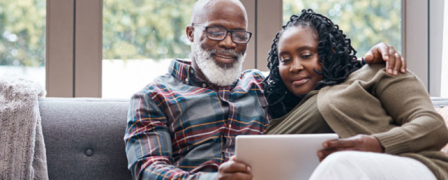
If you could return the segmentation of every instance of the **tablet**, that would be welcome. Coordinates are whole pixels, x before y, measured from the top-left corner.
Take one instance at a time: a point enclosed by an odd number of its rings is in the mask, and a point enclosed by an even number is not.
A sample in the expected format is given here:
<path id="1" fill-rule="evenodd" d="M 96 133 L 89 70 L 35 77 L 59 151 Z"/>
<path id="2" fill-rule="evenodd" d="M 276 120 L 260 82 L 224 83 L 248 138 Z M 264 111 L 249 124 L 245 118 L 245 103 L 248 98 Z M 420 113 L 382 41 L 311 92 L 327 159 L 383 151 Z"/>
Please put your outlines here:
<path id="1" fill-rule="evenodd" d="M 322 149 L 322 145 L 325 141 L 338 138 L 338 134 L 296 134 L 294 135 L 240 135 L 236 137 L 236 146 L 235 153 L 237 161 L 241 161 L 251 166 L 252 172 L 255 179 L 260 180 L 274 180 L 272 179 L 286 180 L 309 179 L 312 173 L 319 163 L 319 160 L 317 156 L 317 151 Z"/>

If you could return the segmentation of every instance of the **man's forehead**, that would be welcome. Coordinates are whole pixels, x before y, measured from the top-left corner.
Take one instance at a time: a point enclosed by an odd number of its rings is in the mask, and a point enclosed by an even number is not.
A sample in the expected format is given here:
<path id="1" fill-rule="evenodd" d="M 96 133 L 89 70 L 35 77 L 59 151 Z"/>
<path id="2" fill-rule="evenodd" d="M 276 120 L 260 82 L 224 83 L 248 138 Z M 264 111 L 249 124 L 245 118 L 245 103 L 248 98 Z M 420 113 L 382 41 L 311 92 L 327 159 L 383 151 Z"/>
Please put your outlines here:
<path id="1" fill-rule="evenodd" d="M 231 20 L 234 23 L 241 22 L 247 26 L 247 14 L 245 9 L 241 2 L 237 0 L 200 0 L 194 5 L 191 21 L 191 23 L 208 23 L 213 20 L 215 23 L 219 23 L 221 21 Z"/>

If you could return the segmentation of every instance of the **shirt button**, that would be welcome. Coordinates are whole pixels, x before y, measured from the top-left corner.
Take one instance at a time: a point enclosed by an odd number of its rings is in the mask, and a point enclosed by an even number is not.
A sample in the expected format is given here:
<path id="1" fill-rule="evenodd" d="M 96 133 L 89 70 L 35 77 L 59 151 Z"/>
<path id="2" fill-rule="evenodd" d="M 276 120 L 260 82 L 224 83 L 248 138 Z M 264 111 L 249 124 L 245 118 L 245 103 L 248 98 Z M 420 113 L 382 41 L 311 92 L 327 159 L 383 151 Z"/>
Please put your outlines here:
<path id="1" fill-rule="evenodd" d="M 233 127 L 231 126 L 233 125 L 229 124 L 229 128 Z"/>
<path id="2" fill-rule="evenodd" d="M 192 70 L 190 70 L 190 73 L 193 74 L 195 72 Z"/>
<path id="3" fill-rule="evenodd" d="M 206 84 L 204 82 L 202 85 L 203 88 L 206 88 Z"/>
<path id="4" fill-rule="evenodd" d="M 187 78 L 184 80 L 187 82 L 190 80 Z"/>

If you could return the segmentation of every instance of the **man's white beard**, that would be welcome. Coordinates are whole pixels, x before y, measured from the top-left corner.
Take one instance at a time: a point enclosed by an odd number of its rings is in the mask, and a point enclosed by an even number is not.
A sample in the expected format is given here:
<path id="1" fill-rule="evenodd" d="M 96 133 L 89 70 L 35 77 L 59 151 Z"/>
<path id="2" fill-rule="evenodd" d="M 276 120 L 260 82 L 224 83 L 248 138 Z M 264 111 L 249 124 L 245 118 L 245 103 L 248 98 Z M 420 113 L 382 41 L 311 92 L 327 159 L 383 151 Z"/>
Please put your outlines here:
<path id="1" fill-rule="evenodd" d="M 200 45 L 199 40 L 195 40 L 191 46 L 191 50 L 196 63 L 202 72 L 210 82 L 216 85 L 221 86 L 229 86 L 233 84 L 241 75 L 242 69 L 242 64 L 244 55 L 240 54 L 236 54 L 237 58 L 233 63 L 229 64 L 224 64 L 220 66 L 218 65 L 217 61 L 213 58 L 212 53 L 215 51 L 207 51 L 203 49 Z"/>

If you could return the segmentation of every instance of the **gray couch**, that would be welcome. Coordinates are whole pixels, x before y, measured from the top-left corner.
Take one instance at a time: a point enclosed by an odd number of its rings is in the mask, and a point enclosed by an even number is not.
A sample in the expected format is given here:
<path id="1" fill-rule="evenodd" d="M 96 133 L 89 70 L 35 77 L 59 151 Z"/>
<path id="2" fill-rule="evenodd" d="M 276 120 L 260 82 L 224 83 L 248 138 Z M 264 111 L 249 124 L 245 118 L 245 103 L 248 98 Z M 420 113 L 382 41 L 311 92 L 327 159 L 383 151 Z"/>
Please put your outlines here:
<path id="1" fill-rule="evenodd" d="M 68 180 L 72 179 L 81 180 L 95 180 L 99 179 L 116 180 L 132 179 L 130 172 L 127 168 L 127 162 L 123 137 L 125 132 L 129 102 L 128 100 L 113 100 L 94 98 L 85 98 L 81 99 L 73 98 L 40 98 L 39 103 L 44 137 L 47 153 L 49 180 Z M 432 100 L 436 107 L 448 106 L 448 99 L 434 98 Z"/>
<path id="2" fill-rule="evenodd" d="M 131 179 L 131 174 L 127 167 L 127 161 L 125 153 L 125 147 L 123 139 L 126 127 L 127 115 L 129 104 L 129 100 L 113 100 L 94 98 L 85 98 L 81 99 L 73 98 L 39 98 L 39 107 L 42 120 L 42 125 L 47 157 L 49 178 L 51 180 L 95 180 L 99 179 L 110 180 L 122 180 Z"/>

